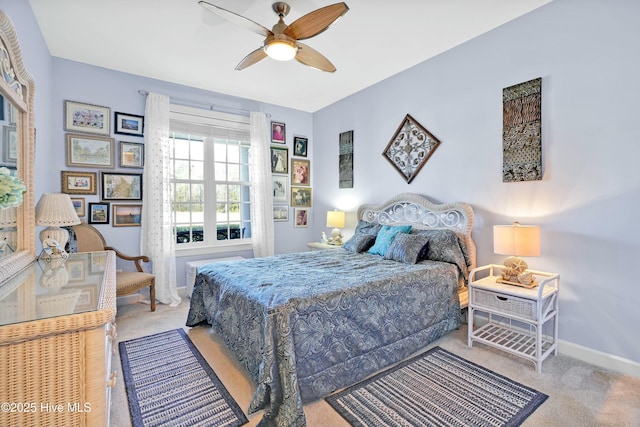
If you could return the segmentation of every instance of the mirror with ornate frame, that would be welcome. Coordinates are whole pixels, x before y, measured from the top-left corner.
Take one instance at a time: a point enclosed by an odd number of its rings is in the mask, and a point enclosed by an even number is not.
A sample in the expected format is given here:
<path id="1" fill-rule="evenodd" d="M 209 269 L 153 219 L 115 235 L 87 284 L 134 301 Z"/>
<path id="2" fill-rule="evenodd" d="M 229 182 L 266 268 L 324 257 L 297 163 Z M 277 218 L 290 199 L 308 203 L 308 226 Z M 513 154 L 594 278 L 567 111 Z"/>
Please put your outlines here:
<path id="1" fill-rule="evenodd" d="M 10 247 L 5 248 L 0 256 L 0 283 L 23 269 L 35 259 L 35 225 L 34 192 L 35 135 L 33 109 L 34 105 L 34 80 L 24 67 L 22 56 L 16 32 L 11 19 L 0 9 L 0 94 L 3 99 L 0 105 L 0 117 L 2 144 L 0 144 L 0 167 L 5 166 L 25 183 L 26 191 L 23 195 L 23 203 L 16 207 L 0 209 L 0 236 L 4 241 L 8 241 Z"/>

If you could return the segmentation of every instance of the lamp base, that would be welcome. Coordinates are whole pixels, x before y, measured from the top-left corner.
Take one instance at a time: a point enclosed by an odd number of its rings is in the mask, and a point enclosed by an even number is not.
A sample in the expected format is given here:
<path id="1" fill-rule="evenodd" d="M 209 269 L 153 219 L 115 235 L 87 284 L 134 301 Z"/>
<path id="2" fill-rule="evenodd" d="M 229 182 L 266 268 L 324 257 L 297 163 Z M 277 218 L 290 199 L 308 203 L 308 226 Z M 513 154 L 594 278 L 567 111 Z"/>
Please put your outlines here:
<path id="1" fill-rule="evenodd" d="M 533 274 L 527 271 L 528 267 L 527 263 L 522 258 L 514 256 L 512 256 L 505 259 L 504 263 L 504 267 L 501 272 L 501 277 L 495 281 L 498 283 L 503 283 L 528 288 L 533 288 L 539 284 L 535 282 Z"/>
<path id="2" fill-rule="evenodd" d="M 61 258 L 65 260 L 69 257 L 64 249 L 69 237 L 68 231 L 59 227 L 52 227 L 50 226 L 41 231 L 40 238 L 42 245 L 42 252 L 40 257 L 46 260 Z"/>
<path id="3" fill-rule="evenodd" d="M 331 237 L 328 241 L 328 243 L 332 245 L 341 246 L 342 244 L 343 237 L 340 230 L 341 229 L 335 228 L 331 231 Z"/>

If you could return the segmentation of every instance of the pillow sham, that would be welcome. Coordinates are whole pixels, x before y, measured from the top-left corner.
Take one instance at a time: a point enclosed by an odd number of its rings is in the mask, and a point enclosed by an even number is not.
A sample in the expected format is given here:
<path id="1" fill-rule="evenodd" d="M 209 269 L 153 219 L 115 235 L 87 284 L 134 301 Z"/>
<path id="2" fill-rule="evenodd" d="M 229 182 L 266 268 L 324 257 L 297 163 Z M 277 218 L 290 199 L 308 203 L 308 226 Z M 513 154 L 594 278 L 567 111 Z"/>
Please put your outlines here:
<path id="1" fill-rule="evenodd" d="M 428 243 L 425 258 L 430 260 L 446 262 L 453 264 L 457 266 L 462 276 L 466 281 L 469 273 L 468 268 L 470 263 L 463 238 L 458 234 L 452 230 L 446 229 L 431 229 L 425 230 L 414 231 L 416 235 L 423 235 L 428 237 Z"/>
<path id="2" fill-rule="evenodd" d="M 428 236 L 418 234 L 398 233 L 390 245 L 383 258 L 410 264 L 415 264 L 423 258 L 427 248 L 429 240 Z"/>
<path id="3" fill-rule="evenodd" d="M 367 251 L 373 244 L 376 238 L 375 235 L 366 234 L 358 232 L 343 244 L 343 248 L 348 251 L 356 253 L 361 253 Z"/>
<path id="4" fill-rule="evenodd" d="M 393 226 L 383 225 L 379 231 L 376 237 L 374 245 L 367 251 L 368 253 L 380 255 L 384 256 L 391 243 L 398 233 L 409 233 L 412 227 L 411 225 L 403 226 Z"/>

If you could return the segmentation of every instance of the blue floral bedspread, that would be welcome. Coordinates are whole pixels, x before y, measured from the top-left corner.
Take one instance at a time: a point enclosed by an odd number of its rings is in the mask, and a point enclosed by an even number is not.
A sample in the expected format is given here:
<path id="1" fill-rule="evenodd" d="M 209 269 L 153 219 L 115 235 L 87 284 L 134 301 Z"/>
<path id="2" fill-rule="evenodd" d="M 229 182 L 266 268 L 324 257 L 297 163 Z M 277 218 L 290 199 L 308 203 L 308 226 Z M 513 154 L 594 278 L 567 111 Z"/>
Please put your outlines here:
<path id="1" fill-rule="evenodd" d="M 384 259 L 378 255 L 351 253 L 340 248 L 209 264 L 198 269 L 186 326 L 208 323 L 223 337 L 227 345 L 250 374 L 257 387 L 248 413 L 265 410 L 261 425 L 296 426 L 305 424 L 302 403 L 324 397 L 336 390 L 355 383 L 377 371 L 402 360 L 459 326 L 458 271 L 455 265 L 436 261 L 423 261 L 417 264 L 408 264 Z"/>

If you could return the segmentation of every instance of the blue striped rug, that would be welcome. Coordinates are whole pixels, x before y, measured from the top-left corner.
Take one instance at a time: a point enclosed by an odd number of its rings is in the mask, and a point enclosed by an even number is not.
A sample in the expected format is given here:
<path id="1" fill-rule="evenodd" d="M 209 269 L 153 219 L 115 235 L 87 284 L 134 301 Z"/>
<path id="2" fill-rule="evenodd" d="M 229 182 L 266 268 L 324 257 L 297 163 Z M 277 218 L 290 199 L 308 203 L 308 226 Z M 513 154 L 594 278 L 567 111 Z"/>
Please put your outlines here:
<path id="1" fill-rule="evenodd" d="M 182 328 L 118 343 L 133 427 L 152 426 L 240 426 L 248 422 L 247 418 Z"/>
<path id="2" fill-rule="evenodd" d="M 439 347 L 435 347 L 384 372 L 326 398 L 327 402 L 344 418 L 355 426 L 518 426 L 546 400 L 548 396 L 466 360 Z"/>

